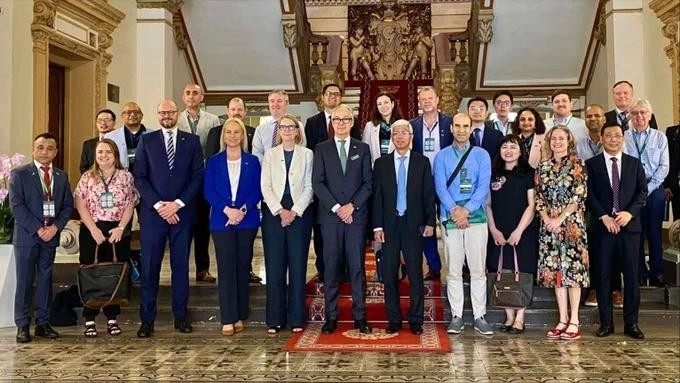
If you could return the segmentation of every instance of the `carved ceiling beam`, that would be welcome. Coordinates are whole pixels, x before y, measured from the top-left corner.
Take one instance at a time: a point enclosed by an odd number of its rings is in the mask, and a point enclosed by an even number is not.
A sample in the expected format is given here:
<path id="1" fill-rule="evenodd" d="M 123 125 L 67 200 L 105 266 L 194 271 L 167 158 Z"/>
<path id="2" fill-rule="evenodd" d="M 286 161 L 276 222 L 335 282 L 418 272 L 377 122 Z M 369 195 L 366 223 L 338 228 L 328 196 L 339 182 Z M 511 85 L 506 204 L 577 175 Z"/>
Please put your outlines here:
<path id="1" fill-rule="evenodd" d="M 174 14 L 180 10 L 183 4 L 183 0 L 137 0 L 137 9 L 144 8 L 148 8 L 152 9 L 163 8 Z"/>
<path id="2" fill-rule="evenodd" d="M 492 23 L 494 17 L 492 8 L 479 9 L 478 23 L 477 25 L 478 27 L 476 32 L 477 36 L 477 39 L 480 44 L 488 44 L 491 40 L 493 36 Z"/>
<path id="3" fill-rule="evenodd" d="M 670 61 L 670 65 L 672 69 L 673 105 L 673 116 L 675 123 L 680 123 L 680 27 L 680 0 L 653 0 L 648 4 L 663 24 L 662 31 L 664 36 L 671 41 L 664 49 L 667 56 Z"/>

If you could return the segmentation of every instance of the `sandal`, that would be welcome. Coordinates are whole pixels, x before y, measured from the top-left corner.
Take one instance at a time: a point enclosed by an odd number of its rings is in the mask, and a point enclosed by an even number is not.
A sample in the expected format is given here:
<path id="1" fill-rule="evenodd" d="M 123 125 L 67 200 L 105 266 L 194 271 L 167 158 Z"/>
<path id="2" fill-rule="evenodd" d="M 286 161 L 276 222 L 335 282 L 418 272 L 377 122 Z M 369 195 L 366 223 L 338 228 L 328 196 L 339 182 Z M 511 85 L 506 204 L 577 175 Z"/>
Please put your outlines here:
<path id="1" fill-rule="evenodd" d="M 234 326 L 231 324 L 226 324 L 224 325 L 223 325 L 221 333 L 225 336 L 230 336 L 234 335 L 235 331 Z"/>
<path id="2" fill-rule="evenodd" d="M 292 333 L 299 333 L 305 330 L 304 329 L 304 328 L 300 326 L 295 326 L 291 328 Z"/>
<path id="3" fill-rule="evenodd" d="M 234 325 L 234 329 L 236 333 L 238 333 L 244 331 L 245 327 L 245 326 L 243 322 L 239 320 Z"/>
<path id="4" fill-rule="evenodd" d="M 112 336 L 116 336 L 121 335 L 122 331 L 118 324 L 116 320 L 109 320 L 107 324 L 107 330 L 108 334 Z"/>
<path id="5" fill-rule="evenodd" d="M 550 339 L 560 339 L 562 334 L 567 328 L 569 325 L 568 323 L 560 322 L 558 322 L 557 326 L 554 327 L 554 328 L 547 332 L 547 337 Z M 557 327 L 561 326 L 559 325 L 564 325 L 565 327 L 561 329 Z"/>
<path id="6" fill-rule="evenodd" d="M 574 332 L 570 332 L 565 330 L 560 336 L 561 339 L 566 340 L 576 340 L 581 338 L 580 324 L 578 323 L 573 323 L 569 322 L 567 329 L 572 326 L 576 327 L 576 331 Z"/>
<path id="7" fill-rule="evenodd" d="M 267 331 L 268 334 L 271 335 L 275 335 L 282 330 L 283 327 L 281 326 L 270 326 Z"/>
<path id="8" fill-rule="evenodd" d="M 84 331 L 84 335 L 89 338 L 93 338 L 98 336 L 98 334 L 96 328 L 95 322 L 86 322 Z"/>

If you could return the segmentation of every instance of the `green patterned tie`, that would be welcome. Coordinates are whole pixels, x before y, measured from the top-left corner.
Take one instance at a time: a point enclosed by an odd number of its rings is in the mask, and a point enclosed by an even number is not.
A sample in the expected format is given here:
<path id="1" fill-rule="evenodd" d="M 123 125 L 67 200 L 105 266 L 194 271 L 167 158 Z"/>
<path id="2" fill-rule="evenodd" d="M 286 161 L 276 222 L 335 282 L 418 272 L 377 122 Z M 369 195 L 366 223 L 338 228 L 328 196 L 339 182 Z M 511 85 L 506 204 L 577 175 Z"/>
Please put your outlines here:
<path id="1" fill-rule="evenodd" d="M 345 174 L 346 168 L 347 158 L 347 154 L 345 148 L 345 140 L 339 140 L 340 146 L 339 159 L 340 157 L 341 166 L 343 174 Z"/>

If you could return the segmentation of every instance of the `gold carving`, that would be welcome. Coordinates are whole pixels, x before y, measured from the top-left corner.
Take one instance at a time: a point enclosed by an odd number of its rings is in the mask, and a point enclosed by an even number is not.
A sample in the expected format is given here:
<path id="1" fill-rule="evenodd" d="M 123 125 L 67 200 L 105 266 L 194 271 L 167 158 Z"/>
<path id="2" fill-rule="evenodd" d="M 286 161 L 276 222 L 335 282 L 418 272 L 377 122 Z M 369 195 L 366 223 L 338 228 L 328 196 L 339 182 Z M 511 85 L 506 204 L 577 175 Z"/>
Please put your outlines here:
<path id="1" fill-rule="evenodd" d="M 412 36 L 411 45 L 413 49 L 410 53 L 411 58 L 409 67 L 406 72 L 405 77 L 407 79 L 411 78 L 417 65 L 419 65 L 420 70 L 420 74 L 419 78 L 424 79 L 428 78 L 429 72 L 428 61 L 430 57 L 430 52 L 433 46 L 433 42 L 429 35 L 425 34 L 420 26 L 414 26 L 414 35 Z"/>
<path id="2" fill-rule="evenodd" d="M 370 67 L 371 55 L 365 46 L 366 37 L 364 33 L 364 29 L 359 26 L 351 37 L 350 35 L 349 42 L 351 47 L 350 56 L 351 66 L 352 64 L 351 72 L 353 75 L 353 79 L 356 80 L 359 78 L 359 66 L 366 72 L 366 76 L 371 80 L 376 79 Z"/>
<path id="3" fill-rule="evenodd" d="M 163 8 L 174 14 L 180 10 L 183 4 L 183 0 L 137 0 L 137 9 L 146 9 Z"/>
<path id="4" fill-rule="evenodd" d="M 673 106 L 673 118 L 676 123 L 680 122 L 680 38 L 679 34 L 680 12 L 680 0 L 653 0 L 648 4 L 663 24 L 662 33 L 671 42 L 664 49 L 668 59 L 669 57 L 672 76 Z"/>
<path id="5" fill-rule="evenodd" d="M 56 9 L 54 5 L 51 1 L 43 0 L 35 0 L 33 9 L 34 13 L 33 24 L 37 24 L 44 25 L 51 28 L 54 26 L 54 21 L 56 13 Z"/>
<path id="6" fill-rule="evenodd" d="M 298 47 L 297 46 L 298 41 L 297 26 L 294 18 L 287 20 L 282 20 L 283 38 L 284 46 L 289 49 Z"/>
<path id="7" fill-rule="evenodd" d="M 456 82 L 455 64 L 438 65 L 437 75 L 434 80 L 434 85 L 438 92 L 440 99 L 440 107 L 443 112 L 452 115 L 456 114 L 461 100 L 462 98 L 459 92 Z"/>
<path id="8" fill-rule="evenodd" d="M 477 38 L 480 44 L 488 44 L 491 40 L 493 36 L 492 23 L 494 17 L 490 10 L 482 9 L 480 12 L 478 22 Z"/>

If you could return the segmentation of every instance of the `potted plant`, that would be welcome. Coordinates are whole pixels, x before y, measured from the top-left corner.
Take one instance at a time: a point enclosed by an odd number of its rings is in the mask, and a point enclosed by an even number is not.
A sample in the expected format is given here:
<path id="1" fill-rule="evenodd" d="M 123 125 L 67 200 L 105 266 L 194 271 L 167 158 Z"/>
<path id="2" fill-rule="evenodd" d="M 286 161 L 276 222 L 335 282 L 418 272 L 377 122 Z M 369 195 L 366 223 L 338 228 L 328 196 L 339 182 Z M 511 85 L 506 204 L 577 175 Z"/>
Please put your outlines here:
<path id="1" fill-rule="evenodd" d="M 11 210 L 8 196 L 9 194 L 9 181 L 12 169 L 20 164 L 24 161 L 25 157 L 24 155 L 17 153 L 10 157 L 10 156 L 4 154 L 0 154 L 0 245 L 7 244 L 11 244 L 14 225 L 14 218 Z"/>

